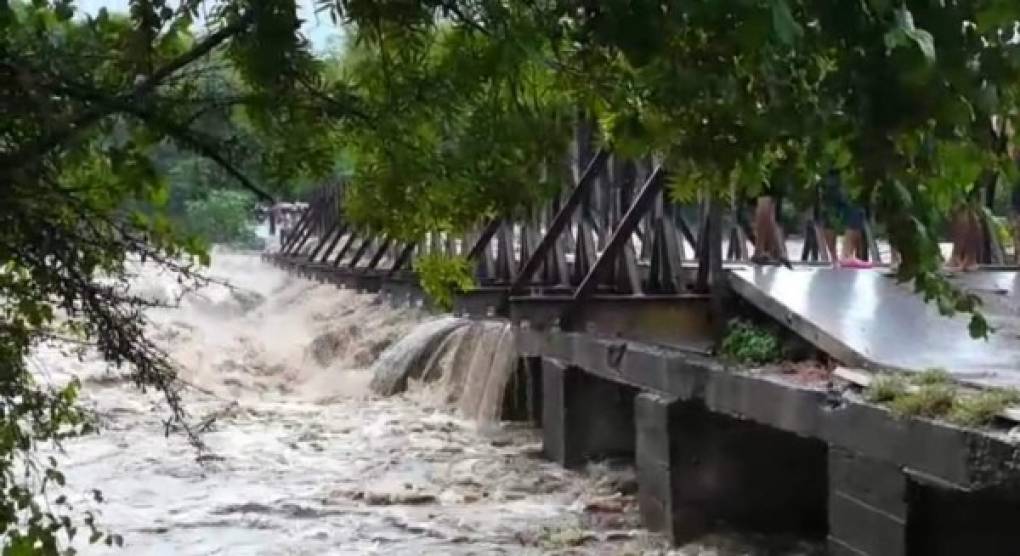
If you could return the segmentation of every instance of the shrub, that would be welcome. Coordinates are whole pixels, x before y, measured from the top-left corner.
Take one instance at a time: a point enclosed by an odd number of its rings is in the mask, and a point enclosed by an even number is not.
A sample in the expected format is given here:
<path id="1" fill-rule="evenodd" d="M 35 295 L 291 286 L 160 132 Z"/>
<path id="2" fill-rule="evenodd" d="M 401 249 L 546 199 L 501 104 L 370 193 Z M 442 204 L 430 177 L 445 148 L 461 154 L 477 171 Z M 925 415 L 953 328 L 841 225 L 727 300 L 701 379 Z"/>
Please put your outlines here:
<path id="1" fill-rule="evenodd" d="M 907 385 L 901 377 L 889 375 L 881 375 L 875 377 L 865 390 L 865 397 L 869 402 L 876 403 L 889 403 L 907 393 Z"/>
<path id="2" fill-rule="evenodd" d="M 992 423 L 997 416 L 1010 405 L 1018 403 L 1020 396 L 1014 391 L 987 391 L 972 395 L 960 397 L 947 417 L 949 421 L 960 425 L 973 427 L 984 426 Z"/>
<path id="3" fill-rule="evenodd" d="M 423 289 L 436 306 L 443 310 L 451 310 L 453 305 L 453 297 L 456 293 L 474 288 L 474 281 L 470 261 L 460 256 L 450 257 L 438 254 L 428 254 L 417 259 L 415 263 L 415 269 Z"/>
<path id="4" fill-rule="evenodd" d="M 939 368 L 931 368 L 915 375 L 912 380 L 913 383 L 919 386 L 923 386 L 946 385 L 952 383 L 952 377 L 946 370 Z"/>
<path id="5" fill-rule="evenodd" d="M 930 418 L 938 418 L 947 416 L 955 406 L 957 399 L 956 391 L 952 386 L 940 384 L 922 386 L 915 391 L 906 393 L 894 399 L 889 402 L 890 409 L 896 414 L 902 416 Z"/>
<path id="6" fill-rule="evenodd" d="M 735 319 L 729 323 L 726 335 L 720 348 L 723 355 L 739 362 L 760 365 L 778 361 L 782 353 L 780 341 L 769 331 L 752 323 L 739 319 Z"/>

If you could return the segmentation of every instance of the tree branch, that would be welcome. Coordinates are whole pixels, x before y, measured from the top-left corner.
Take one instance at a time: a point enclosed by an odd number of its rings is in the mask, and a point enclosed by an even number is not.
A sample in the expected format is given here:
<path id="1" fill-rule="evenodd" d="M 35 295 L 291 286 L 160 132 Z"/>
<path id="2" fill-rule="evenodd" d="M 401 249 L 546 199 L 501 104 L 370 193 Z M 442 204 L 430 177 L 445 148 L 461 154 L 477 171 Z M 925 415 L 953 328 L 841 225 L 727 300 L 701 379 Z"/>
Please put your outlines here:
<path id="1" fill-rule="evenodd" d="M 9 174 L 33 163 L 53 149 L 73 138 L 105 117 L 120 110 L 119 105 L 133 103 L 151 92 L 174 73 L 199 59 L 227 40 L 247 29 L 253 21 L 253 13 L 249 11 L 233 22 L 206 37 L 193 48 L 173 60 L 153 73 L 125 94 L 99 102 L 93 107 L 74 118 L 62 127 L 21 148 L 0 157 L 0 176 Z"/>
<path id="2" fill-rule="evenodd" d="M 470 28 L 479 32 L 487 36 L 491 36 L 489 30 L 484 27 L 473 19 L 469 17 L 460 9 L 455 0 L 445 0 L 440 2 L 441 7 L 454 16 L 454 20 L 464 24 Z"/>
<path id="3" fill-rule="evenodd" d="M 123 111 L 165 132 L 174 140 L 189 149 L 217 164 L 243 187 L 258 196 L 261 200 L 271 203 L 276 203 L 275 198 L 258 186 L 221 154 L 215 143 L 202 137 L 197 133 L 180 124 L 164 118 L 149 110 L 133 105 L 121 106 Z"/>

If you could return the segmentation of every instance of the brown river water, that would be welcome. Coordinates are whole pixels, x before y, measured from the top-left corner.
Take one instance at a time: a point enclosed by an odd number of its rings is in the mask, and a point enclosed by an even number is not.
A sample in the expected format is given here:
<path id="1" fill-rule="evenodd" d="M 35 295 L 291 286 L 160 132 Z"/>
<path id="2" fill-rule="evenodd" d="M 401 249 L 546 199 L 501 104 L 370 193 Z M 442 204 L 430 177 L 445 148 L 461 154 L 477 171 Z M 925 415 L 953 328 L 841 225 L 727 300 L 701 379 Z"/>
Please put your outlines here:
<path id="1" fill-rule="evenodd" d="M 93 508 L 100 524 L 124 536 L 123 549 L 87 545 L 80 536 L 74 546 L 83 554 L 228 555 L 311 554 L 783 554 L 736 535 L 718 535 L 698 544 L 670 550 L 664 539 L 641 528 L 634 497 L 633 469 L 624 464 L 593 464 L 583 471 L 568 471 L 541 458 L 539 432 L 521 425 L 493 422 L 511 356 L 506 327 L 433 317 L 413 308 L 396 309 L 374 297 L 298 279 L 259 261 L 257 255 L 216 252 L 210 274 L 232 283 L 236 289 L 216 285 L 186 296 L 179 308 L 151 312 L 152 332 L 181 366 L 187 407 L 209 450 L 200 454 L 178 433 L 165 434 L 167 410 L 157 395 L 136 390 L 92 355 L 80 360 L 56 346 L 39 346 L 32 358 L 38 376 L 55 384 L 74 374 L 83 380 L 83 401 L 97 413 L 101 433 L 66 441 L 60 459 L 69 482 L 65 490 L 80 510 Z M 385 398 L 372 392 L 370 381 L 413 359 L 435 380 L 428 385 L 412 383 L 406 392 Z M 170 300 L 178 287 L 173 277 L 143 272 L 135 287 L 145 294 Z M 104 502 L 91 502 L 93 487 L 102 490 Z"/>

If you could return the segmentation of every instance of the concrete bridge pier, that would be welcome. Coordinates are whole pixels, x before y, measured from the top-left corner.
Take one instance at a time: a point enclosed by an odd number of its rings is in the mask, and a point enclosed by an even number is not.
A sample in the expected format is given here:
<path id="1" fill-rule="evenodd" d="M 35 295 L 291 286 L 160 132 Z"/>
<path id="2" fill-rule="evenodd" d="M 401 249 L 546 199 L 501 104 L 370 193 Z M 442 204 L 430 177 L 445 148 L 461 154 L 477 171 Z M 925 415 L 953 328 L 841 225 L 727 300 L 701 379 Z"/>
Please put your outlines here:
<path id="1" fill-rule="evenodd" d="M 792 534 L 799 537 L 824 538 L 826 529 L 826 446 L 822 442 L 711 412 L 695 401 L 682 401 L 662 394 L 646 392 L 638 395 L 635 404 L 635 423 L 637 432 L 636 463 L 639 487 L 639 505 L 645 522 L 650 528 L 664 532 L 677 544 L 692 541 L 721 524 L 755 532 Z"/>
<path id="2" fill-rule="evenodd" d="M 602 457 L 630 458 L 636 465 L 639 505 L 644 525 L 667 535 L 676 545 L 691 542 L 721 527 L 782 537 L 818 540 L 835 556 L 953 556 L 967 554 L 1002 556 L 1017 554 L 1020 538 L 1020 484 L 969 490 L 908 466 L 889 456 L 902 450 L 894 437 L 878 439 L 878 454 L 833 442 L 821 428 L 814 434 L 799 434 L 708 406 L 701 396 L 671 394 L 627 383 L 551 356 L 528 356 L 521 362 L 536 378 L 528 392 L 540 400 L 531 407 L 531 416 L 541 416 L 545 454 L 552 460 L 571 468 Z M 880 428 L 862 426 L 851 431 L 858 438 L 878 438 Z M 893 430 L 902 430 L 911 424 L 893 420 Z M 935 450 L 936 457 L 951 459 L 952 453 Z"/>
<path id="3" fill-rule="evenodd" d="M 1006 556 L 1020 553 L 1020 493 L 1016 484 L 970 492 L 949 488 L 939 488 L 911 480 L 908 490 L 908 498 L 910 506 L 908 529 L 909 554 L 941 556 L 958 555 Z"/>
<path id="4" fill-rule="evenodd" d="M 834 556 L 903 556 L 908 554 L 908 529 L 910 513 L 909 491 L 910 483 L 906 474 L 897 466 L 876 460 L 834 446 L 829 449 L 828 462 L 829 481 L 828 502 L 829 527 L 828 552 Z"/>
<path id="5" fill-rule="evenodd" d="M 554 359 L 542 358 L 542 423 L 544 452 L 548 458 L 566 467 L 578 467 L 593 459 L 620 457 L 633 458 L 635 446 L 634 409 L 635 389 L 597 377 L 577 367 L 564 365 Z"/>
<path id="6" fill-rule="evenodd" d="M 1015 487 L 999 487 L 970 491 L 945 484 L 890 463 L 878 461 L 833 445 L 829 451 L 829 520 L 828 553 L 835 556 L 901 556 L 905 555 L 948 556 L 971 554 L 986 556 L 1005 556 L 1020 552 L 1020 499 Z"/>

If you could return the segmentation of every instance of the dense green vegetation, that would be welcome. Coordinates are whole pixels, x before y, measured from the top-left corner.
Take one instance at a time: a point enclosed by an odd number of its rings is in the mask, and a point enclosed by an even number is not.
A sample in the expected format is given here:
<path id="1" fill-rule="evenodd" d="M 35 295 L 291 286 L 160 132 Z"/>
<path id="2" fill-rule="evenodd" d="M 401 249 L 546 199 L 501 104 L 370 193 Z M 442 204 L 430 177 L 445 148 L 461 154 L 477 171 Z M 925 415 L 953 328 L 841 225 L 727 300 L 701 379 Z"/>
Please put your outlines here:
<path id="1" fill-rule="evenodd" d="M 37 497 L 48 484 L 64 482 L 56 460 L 37 461 L 35 447 L 87 429 L 89 421 L 76 402 L 77 385 L 58 388 L 36 380 L 26 365 L 26 356 L 34 343 L 47 339 L 85 340 L 140 385 L 165 393 L 172 421 L 187 426 L 172 363 L 146 335 L 142 311 L 153 302 L 133 296 L 127 288 L 130 261 L 143 259 L 178 273 L 185 284 L 200 281 L 194 266 L 207 258 L 202 242 L 176 229 L 169 216 L 171 172 L 160 167 L 160 151 L 196 154 L 213 164 L 237 186 L 265 200 L 283 176 L 306 176 L 330 169 L 334 158 L 320 147 L 328 143 L 335 118 L 303 100 L 314 94 L 318 68 L 296 31 L 293 2 L 264 0 L 256 2 L 186 2 L 182 7 L 161 2 L 131 1 L 131 14 L 75 18 L 73 1 L 0 2 L 0 527 L 4 554 L 56 553 L 71 540 L 116 543 L 120 538 L 102 532 L 93 518 L 68 506 L 66 499 Z M 234 140 L 238 133 L 259 134 L 258 172 L 249 174 L 243 147 Z M 217 64 L 229 65 L 234 81 L 218 88 L 210 78 Z M 208 13 L 208 30 L 196 35 L 191 24 L 201 8 Z M 235 124 L 243 118 L 245 130 Z"/>
<path id="2" fill-rule="evenodd" d="M 53 552 L 81 518 L 62 506 L 31 503 L 38 477 L 57 479 L 56 462 L 45 462 L 27 477 L 15 471 L 32 458 L 33 447 L 86 426 L 72 386 L 58 392 L 34 382 L 23 361 L 32 345 L 43 338 L 68 335 L 89 340 L 112 362 L 127 365 L 138 384 L 165 391 L 174 419 L 184 421 L 171 364 L 145 335 L 141 311 L 151 302 L 126 294 L 127 264 L 138 257 L 168 267 L 192 282 L 206 246 L 180 226 L 181 214 L 206 223 L 193 230 L 214 238 L 237 227 L 219 211 L 236 211 L 242 198 L 219 190 L 232 186 L 264 201 L 342 170 L 349 180 L 347 205 L 354 219 L 405 240 L 432 230 L 463 230 L 488 216 L 527 212 L 567 182 L 566 152 L 579 123 L 620 154 L 655 155 L 666 167 L 674 197 L 750 195 L 775 178 L 806 191 L 825 168 L 840 166 L 855 195 L 870 200 L 902 259 L 898 272 L 945 312 L 971 311 L 974 336 L 988 332 L 974 298 L 958 293 L 939 273 L 936 231 L 952 207 L 965 202 L 980 178 L 996 174 L 1016 180 L 1005 130 L 1017 129 L 1020 46 L 1016 40 L 1020 6 L 1015 0 L 862 0 L 854 3 L 801 0 L 542 0 L 531 2 L 479 0 L 318 0 L 321 9 L 345 29 L 346 46 L 327 60 L 313 57 L 299 27 L 294 0 L 131 0 L 129 14 L 75 15 L 74 0 L 0 0 L 0 404 L 0 516 L 5 553 Z M 439 291 L 458 285 L 463 275 L 424 261 L 421 269 Z M 193 25 L 200 11 L 206 15 L 203 29 Z"/>
<path id="3" fill-rule="evenodd" d="M 187 201 L 186 209 L 181 225 L 188 231 L 212 243 L 244 248 L 258 248 L 262 244 L 253 229 L 252 203 L 248 195 L 235 191 L 223 190 L 212 190 L 204 198 Z"/>
<path id="4" fill-rule="evenodd" d="M 448 258 L 437 254 L 427 254 L 416 259 L 414 268 L 423 289 L 433 303 L 442 310 L 452 310 L 455 294 L 468 290 L 474 285 L 471 264 L 465 257 Z"/>
<path id="5" fill-rule="evenodd" d="M 416 232 L 428 227 L 459 226 L 485 212 L 506 212 L 525 208 L 556 182 L 556 167 L 540 156 L 515 157 L 540 141 L 563 144 L 570 136 L 570 106 L 600 123 L 600 139 L 626 154 L 658 153 L 669 170 L 673 194 L 689 201 L 699 192 L 753 194 L 768 180 L 782 177 L 806 191 L 830 165 L 840 167 L 856 196 L 873 201 L 878 217 L 903 256 L 899 273 L 945 313 L 975 310 L 976 299 L 953 290 L 939 274 L 937 235 L 941 223 L 987 171 L 1016 180 L 1002 124 L 993 125 L 993 114 L 1013 123 L 1020 75 L 1020 46 L 1013 40 L 1020 7 L 1009 1 L 814 2 L 791 0 L 636 2 L 632 1 L 501 3 L 466 1 L 402 2 L 352 0 L 320 3 L 353 27 L 349 57 L 357 71 L 346 82 L 367 111 L 364 134 L 351 133 L 347 147 L 355 152 L 354 214 L 381 226 Z M 971 332 L 980 337 L 988 331 L 984 319 L 975 312 Z M 487 134 L 474 127 L 476 114 L 491 124 Z M 505 122 L 529 122 L 523 131 Z M 389 116 L 394 124 L 375 125 Z M 382 214 L 367 209 L 382 204 Z M 401 109 L 385 113 L 392 102 Z"/>
<path id="6" fill-rule="evenodd" d="M 779 361 L 783 357 L 781 341 L 767 329 L 745 320 L 735 319 L 728 323 L 726 333 L 720 346 L 720 354 L 737 362 L 755 365 L 762 365 Z"/>

